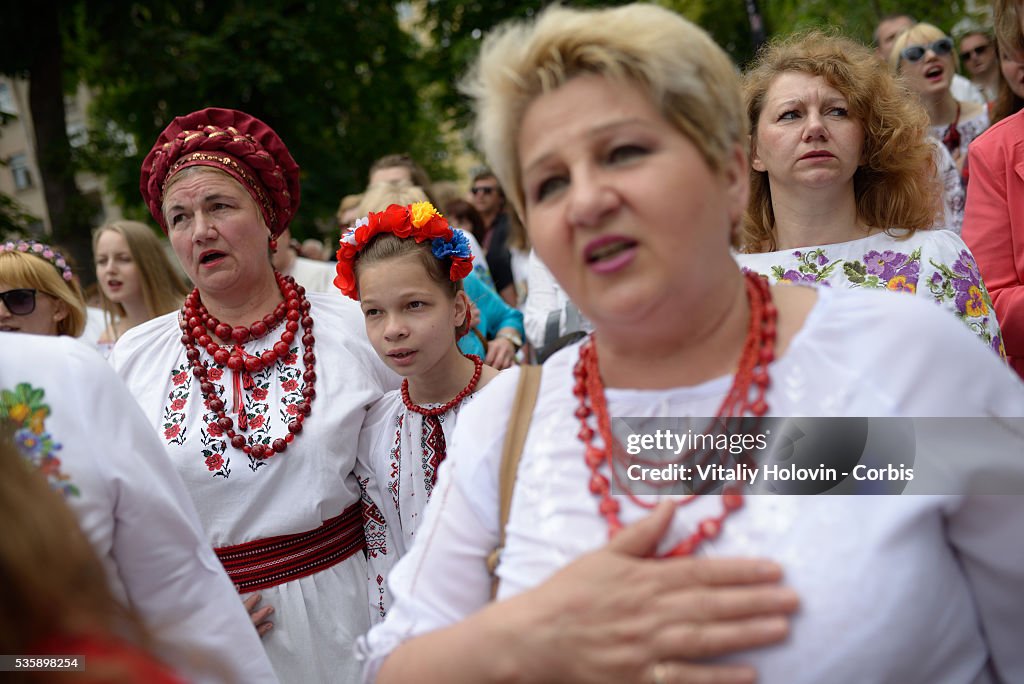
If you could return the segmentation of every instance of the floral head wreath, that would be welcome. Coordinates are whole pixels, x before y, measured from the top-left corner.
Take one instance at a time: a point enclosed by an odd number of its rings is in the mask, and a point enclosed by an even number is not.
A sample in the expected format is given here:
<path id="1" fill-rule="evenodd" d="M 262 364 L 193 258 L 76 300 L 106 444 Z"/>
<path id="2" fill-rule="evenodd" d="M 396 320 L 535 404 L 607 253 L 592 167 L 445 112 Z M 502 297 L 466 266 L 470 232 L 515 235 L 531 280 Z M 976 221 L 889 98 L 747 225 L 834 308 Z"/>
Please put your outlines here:
<path id="1" fill-rule="evenodd" d="M 419 244 L 430 239 L 432 254 L 439 259 L 450 258 L 449 278 L 454 282 L 459 281 L 472 271 L 472 255 L 468 240 L 462 231 L 451 227 L 438 211 L 428 202 L 420 202 L 405 206 L 392 204 L 382 212 L 370 212 L 367 217 L 359 219 L 351 229 L 342 235 L 337 253 L 337 275 L 333 283 L 347 296 L 358 301 L 358 292 L 354 270 L 354 265 L 359 253 L 379 234 L 390 233 L 401 239 L 412 238 Z"/>
<path id="2" fill-rule="evenodd" d="M 19 240 L 17 241 L 8 241 L 0 245 L 0 253 L 19 252 L 35 256 L 50 262 L 61 274 L 63 280 L 70 283 L 73 277 L 72 270 L 61 253 L 48 245 L 32 240 Z"/>

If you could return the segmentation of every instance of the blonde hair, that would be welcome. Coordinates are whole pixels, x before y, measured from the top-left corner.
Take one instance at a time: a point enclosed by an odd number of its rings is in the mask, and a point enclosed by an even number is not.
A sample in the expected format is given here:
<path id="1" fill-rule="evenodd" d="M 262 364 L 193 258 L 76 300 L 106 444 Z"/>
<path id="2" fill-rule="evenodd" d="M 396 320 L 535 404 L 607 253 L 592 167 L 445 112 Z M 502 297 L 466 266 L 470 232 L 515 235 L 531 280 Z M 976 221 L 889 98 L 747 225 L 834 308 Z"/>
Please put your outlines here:
<path id="1" fill-rule="evenodd" d="M 357 213 L 360 217 L 364 217 L 370 212 L 378 212 L 382 211 L 391 204 L 406 205 L 429 200 L 426 190 L 405 180 L 401 181 L 389 181 L 379 182 L 369 186 L 364 192 L 358 205 Z"/>
<path id="2" fill-rule="evenodd" d="M 846 98 L 850 116 L 861 123 L 864 130 L 862 162 L 853 178 L 858 218 L 870 226 L 883 229 L 904 228 L 911 232 L 931 226 L 936 218 L 941 190 L 937 184 L 932 146 L 927 142 L 928 117 L 922 106 L 866 46 L 833 33 L 812 30 L 774 41 L 761 50 L 744 79 L 744 94 L 751 131 L 751 144 L 756 145 L 758 123 L 768 90 L 779 75 L 788 72 L 804 73 L 822 78 Z M 768 173 L 751 170 L 751 194 L 740 237 L 740 249 L 749 252 L 775 251 L 776 247 L 775 222 Z"/>
<path id="3" fill-rule="evenodd" d="M 944 31 L 933 25 L 922 21 L 912 26 L 898 35 L 894 42 L 888 58 L 889 64 L 893 70 L 899 73 L 902 62 L 901 52 L 910 45 L 926 45 L 943 38 L 950 38 Z M 950 54 L 954 64 L 954 72 L 960 72 L 960 64 L 955 42 Z"/>
<path id="4" fill-rule="evenodd" d="M 336 216 L 339 225 L 344 224 L 344 214 L 350 210 L 356 208 L 359 204 L 362 198 L 362 194 L 351 194 L 343 197 L 340 201 Z"/>
<path id="5" fill-rule="evenodd" d="M 703 30 L 669 10 L 652 5 L 636 4 L 607 9 L 573 9 L 554 5 L 544 10 L 534 21 L 505 23 L 485 38 L 479 58 L 460 88 L 475 101 L 475 137 L 506 194 L 521 218 L 525 202 L 517 151 L 519 132 L 524 113 L 533 100 L 581 74 L 595 74 L 636 83 L 645 90 L 667 120 L 697 147 L 710 168 L 721 172 L 737 144 L 745 139 L 747 128 L 742 112 L 738 73 L 728 57 Z"/>
<path id="6" fill-rule="evenodd" d="M 153 318 L 179 308 L 188 292 L 186 285 L 164 251 L 163 243 L 148 225 L 136 221 L 116 221 L 104 225 L 94 230 L 92 244 L 94 256 L 100 238 L 104 232 L 115 232 L 124 238 L 137 270 L 148 317 Z M 114 320 L 127 316 L 122 304 L 109 301 L 102 288 L 98 289 L 108 325 L 112 328 Z"/>
<path id="7" fill-rule="evenodd" d="M 62 272 L 46 259 L 26 252 L 10 251 L 0 253 L 0 280 L 11 286 L 19 288 L 31 288 L 60 300 L 65 306 L 66 315 L 56 323 L 57 335 L 80 336 L 84 330 L 86 322 L 86 304 L 80 288 L 74 281 L 64 281 Z"/>

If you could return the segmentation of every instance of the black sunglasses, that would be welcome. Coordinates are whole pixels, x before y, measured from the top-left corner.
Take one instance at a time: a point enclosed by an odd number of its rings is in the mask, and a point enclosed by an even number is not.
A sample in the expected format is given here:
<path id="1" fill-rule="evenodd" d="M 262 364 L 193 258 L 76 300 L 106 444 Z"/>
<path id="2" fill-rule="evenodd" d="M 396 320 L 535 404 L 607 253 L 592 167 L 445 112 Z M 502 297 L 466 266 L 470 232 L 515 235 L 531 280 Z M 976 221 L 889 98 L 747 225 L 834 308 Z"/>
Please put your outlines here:
<path id="1" fill-rule="evenodd" d="M 495 192 L 496 188 L 488 186 L 480 186 L 471 188 L 471 193 L 474 195 L 482 194 L 489 195 Z"/>
<path id="2" fill-rule="evenodd" d="M 961 61 L 968 61 L 972 56 L 976 57 L 985 54 L 991 46 L 987 44 L 979 46 L 967 51 L 960 53 L 960 57 Z"/>
<path id="3" fill-rule="evenodd" d="M 0 292 L 0 300 L 12 315 L 26 315 L 30 314 L 35 310 L 36 302 L 36 289 L 21 288 Z"/>
<path id="4" fill-rule="evenodd" d="M 953 48 L 953 43 L 951 39 L 947 37 L 939 39 L 928 45 L 917 45 L 909 46 L 903 49 L 900 54 L 902 58 L 908 62 L 913 63 L 920 61 L 930 49 L 936 56 L 943 56 L 951 53 Z"/>

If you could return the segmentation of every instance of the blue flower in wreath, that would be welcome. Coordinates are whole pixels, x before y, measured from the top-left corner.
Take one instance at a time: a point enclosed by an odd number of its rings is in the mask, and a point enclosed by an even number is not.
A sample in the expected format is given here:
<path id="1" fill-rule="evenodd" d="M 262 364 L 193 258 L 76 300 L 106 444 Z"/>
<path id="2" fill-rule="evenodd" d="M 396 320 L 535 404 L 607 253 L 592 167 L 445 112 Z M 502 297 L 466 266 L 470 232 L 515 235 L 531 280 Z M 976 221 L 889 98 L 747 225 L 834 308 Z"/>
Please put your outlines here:
<path id="1" fill-rule="evenodd" d="M 442 238 L 434 238 L 431 242 L 433 255 L 439 259 L 443 259 L 449 256 L 467 259 L 471 257 L 471 251 L 469 242 L 462 230 L 452 229 L 453 236 L 449 241 Z"/>

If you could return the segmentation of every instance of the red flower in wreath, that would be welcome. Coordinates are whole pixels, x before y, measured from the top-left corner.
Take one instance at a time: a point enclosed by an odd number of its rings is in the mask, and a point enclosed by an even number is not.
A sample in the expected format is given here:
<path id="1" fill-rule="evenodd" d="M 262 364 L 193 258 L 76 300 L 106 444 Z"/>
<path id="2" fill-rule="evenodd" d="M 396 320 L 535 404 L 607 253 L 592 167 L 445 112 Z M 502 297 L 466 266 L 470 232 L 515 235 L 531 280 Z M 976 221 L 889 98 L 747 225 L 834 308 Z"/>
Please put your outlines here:
<path id="1" fill-rule="evenodd" d="M 180 425 L 174 425 L 165 429 L 164 432 L 165 439 L 174 439 L 179 435 L 180 431 Z"/>
<path id="2" fill-rule="evenodd" d="M 451 258 L 450 277 L 453 281 L 460 280 L 472 270 L 472 257 L 467 240 L 461 231 L 454 230 L 429 202 L 420 202 L 405 206 L 391 204 L 382 212 L 370 212 L 367 217 L 358 221 L 354 229 L 342 235 L 336 255 L 338 261 L 334 283 L 345 296 L 358 300 L 358 289 L 354 271 L 354 263 L 360 251 L 378 234 L 389 233 L 401 239 L 414 238 L 416 242 L 433 241 L 432 252 L 437 259 Z"/>
<path id="3" fill-rule="evenodd" d="M 473 269 L 471 260 L 467 260 L 459 257 L 453 257 L 450 269 L 450 280 L 455 281 L 460 280 L 466 277 Z"/>
<path id="4" fill-rule="evenodd" d="M 181 398 L 178 398 L 173 400 L 170 406 L 172 411 L 180 411 L 184 408 L 186 403 L 185 399 Z"/>
<path id="5" fill-rule="evenodd" d="M 386 232 L 391 233 L 400 238 L 407 238 L 412 235 L 413 227 L 410 214 L 409 207 L 394 204 L 387 207 L 382 213 L 375 215 L 379 222 L 379 226 L 377 232 Z"/>
<path id="6" fill-rule="evenodd" d="M 205 459 L 206 465 L 211 472 L 219 470 L 223 466 L 224 462 L 223 457 L 219 454 L 212 454 Z"/>

